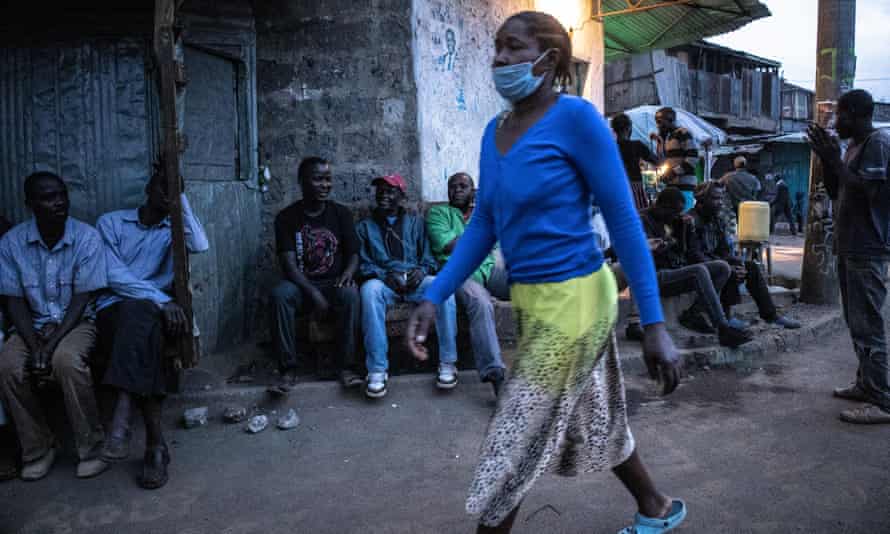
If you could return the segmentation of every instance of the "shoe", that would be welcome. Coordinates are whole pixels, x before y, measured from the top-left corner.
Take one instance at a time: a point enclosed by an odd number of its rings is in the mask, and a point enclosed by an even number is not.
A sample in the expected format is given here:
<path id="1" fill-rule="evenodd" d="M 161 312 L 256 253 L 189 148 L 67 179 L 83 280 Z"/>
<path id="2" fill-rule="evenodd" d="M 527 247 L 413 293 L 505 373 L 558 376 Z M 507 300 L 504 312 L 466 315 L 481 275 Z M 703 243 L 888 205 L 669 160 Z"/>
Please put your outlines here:
<path id="1" fill-rule="evenodd" d="M 681 314 L 678 321 L 682 326 L 688 329 L 699 333 L 708 334 L 714 333 L 714 329 L 701 312 L 691 308 Z"/>
<path id="2" fill-rule="evenodd" d="M 503 368 L 497 368 L 489 372 L 482 380 L 482 382 L 490 382 L 494 390 L 495 397 L 498 397 L 503 384 L 505 380 L 505 373 Z"/>
<path id="3" fill-rule="evenodd" d="M 277 384 L 268 388 L 267 392 L 274 396 L 280 397 L 288 395 L 296 385 L 298 381 L 295 371 L 286 371 Z"/>
<path id="4" fill-rule="evenodd" d="M 890 412 L 886 411 L 875 405 L 871 404 L 865 404 L 859 407 L 842 411 L 840 414 L 840 419 L 845 422 L 855 424 L 890 424 Z"/>
<path id="5" fill-rule="evenodd" d="M 167 467 L 170 462 L 169 450 L 163 445 L 149 448 L 144 455 L 143 473 L 139 480 L 139 484 L 142 488 L 150 490 L 158 489 L 164 486 L 168 480 L 168 471 Z"/>
<path id="6" fill-rule="evenodd" d="M 629 322 L 626 327 L 625 332 L 625 336 L 627 340 L 632 341 L 642 342 L 644 338 L 644 332 L 640 323 L 638 322 Z"/>
<path id="7" fill-rule="evenodd" d="M 727 320 L 728 326 L 741 330 L 745 330 L 750 327 L 750 323 L 740 319 L 733 317 Z"/>
<path id="8" fill-rule="evenodd" d="M 457 384 L 458 379 L 457 376 L 457 370 L 454 364 L 440 363 L 438 369 L 436 384 L 439 389 L 453 389 Z"/>
<path id="9" fill-rule="evenodd" d="M 368 375 L 365 394 L 371 398 L 383 398 L 387 393 L 387 384 L 388 376 L 386 372 L 373 372 Z"/>
<path id="10" fill-rule="evenodd" d="M 127 430 L 121 435 L 117 435 L 111 434 L 105 441 L 101 454 L 102 461 L 110 462 L 119 462 L 125 460 L 129 457 L 129 450 L 131 435 L 131 431 Z"/>
<path id="11" fill-rule="evenodd" d="M 838 387 L 833 390 L 833 396 L 842 399 L 860 402 L 868 402 L 868 400 L 860 388 L 855 383 L 845 387 Z"/>
<path id="12" fill-rule="evenodd" d="M 106 471 L 110 466 L 110 464 L 100 458 L 94 458 L 92 459 L 80 461 L 77 466 L 76 473 L 77 478 L 85 479 L 94 477 Z"/>
<path id="13" fill-rule="evenodd" d="M 726 325 L 719 328 L 718 337 L 720 345 L 735 348 L 752 340 L 752 336 L 749 332 Z"/>
<path id="14" fill-rule="evenodd" d="M 55 448 L 51 448 L 44 456 L 37 460 L 30 462 L 24 464 L 21 473 L 21 479 L 25 481 L 35 481 L 43 478 L 48 474 L 55 460 L 56 454 Z"/>
<path id="15" fill-rule="evenodd" d="M 344 370 L 340 372 L 339 377 L 341 384 L 344 388 L 352 388 L 360 386 L 364 382 L 360 375 L 351 370 Z"/>
<path id="16" fill-rule="evenodd" d="M 797 329 L 801 328 L 801 323 L 799 322 L 784 316 L 777 316 L 773 321 L 767 321 L 771 324 L 782 327 L 786 329 Z"/>

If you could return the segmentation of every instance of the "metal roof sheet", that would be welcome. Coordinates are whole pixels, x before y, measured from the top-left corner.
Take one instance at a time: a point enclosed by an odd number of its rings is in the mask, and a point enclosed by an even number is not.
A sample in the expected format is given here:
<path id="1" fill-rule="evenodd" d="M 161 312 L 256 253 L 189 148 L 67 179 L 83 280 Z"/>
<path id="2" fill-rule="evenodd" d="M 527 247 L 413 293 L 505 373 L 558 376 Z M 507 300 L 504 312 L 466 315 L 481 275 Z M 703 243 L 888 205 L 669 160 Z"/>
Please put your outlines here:
<path id="1" fill-rule="evenodd" d="M 604 22 L 606 54 L 607 60 L 625 55 L 686 44 L 703 38 L 733 31 L 755 20 L 772 15 L 767 7 L 758 0 L 639 0 L 635 3 L 630 0 L 601 0 L 601 10 L 597 18 Z"/>

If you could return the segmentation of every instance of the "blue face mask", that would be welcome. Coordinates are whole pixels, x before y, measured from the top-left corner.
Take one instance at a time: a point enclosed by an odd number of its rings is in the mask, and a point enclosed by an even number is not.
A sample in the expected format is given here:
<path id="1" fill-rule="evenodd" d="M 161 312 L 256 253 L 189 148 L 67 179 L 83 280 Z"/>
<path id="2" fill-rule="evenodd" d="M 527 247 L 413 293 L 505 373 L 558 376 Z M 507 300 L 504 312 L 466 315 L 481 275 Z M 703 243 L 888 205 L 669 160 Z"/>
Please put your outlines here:
<path id="1" fill-rule="evenodd" d="M 545 57 L 551 50 L 547 50 L 535 61 L 493 68 L 493 79 L 498 93 L 509 102 L 514 104 L 534 94 L 540 87 L 544 81 L 545 75 L 533 76 L 533 67 Z"/>

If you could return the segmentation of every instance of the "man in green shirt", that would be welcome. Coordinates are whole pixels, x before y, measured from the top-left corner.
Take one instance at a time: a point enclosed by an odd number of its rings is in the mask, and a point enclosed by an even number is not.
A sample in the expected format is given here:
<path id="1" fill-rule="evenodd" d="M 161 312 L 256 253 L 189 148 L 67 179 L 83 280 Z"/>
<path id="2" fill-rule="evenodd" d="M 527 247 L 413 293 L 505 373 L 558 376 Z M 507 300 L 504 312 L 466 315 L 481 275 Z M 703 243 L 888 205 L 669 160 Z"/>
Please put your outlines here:
<path id="1" fill-rule="evenodd" d="M 502 279 L 501 270 L 495 268 L 495 255 L 490 254 L 475 273 L 455 293 L 458 304 L 465 309 L 469 317 L 471 342 L 478 371 L 483 382 L 491 382 L 497 394 L 504 379 L 504 366 L 497 337 L 494 318 L 494 308 L 490 291 Z M 457 173 L 449 178 L 448 185 L 449 204 L 433 206 L 429 211 L 426 218 L 428 236 L 434 256 L 441 266 L 447 261 L 468 223 L 473 210 L 475 191 L 472 178 L 465 173 Z M 502 296 L 503 290 L 494 290 L 498 296 Z"/>

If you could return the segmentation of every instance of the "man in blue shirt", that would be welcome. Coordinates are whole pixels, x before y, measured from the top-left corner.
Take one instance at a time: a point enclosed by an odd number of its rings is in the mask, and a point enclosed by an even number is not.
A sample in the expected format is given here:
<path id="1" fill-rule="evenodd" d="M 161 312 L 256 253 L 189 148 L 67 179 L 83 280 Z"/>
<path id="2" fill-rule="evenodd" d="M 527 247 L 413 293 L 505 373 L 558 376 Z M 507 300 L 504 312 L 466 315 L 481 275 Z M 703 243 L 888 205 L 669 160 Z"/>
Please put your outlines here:
<path id="1" fill-rule="evenodd" d="M 0 392 L 18 432 L 23 461 L 22 480 L 38 480 L 48 473 L 55 459 L 56 440 L 46 421 L 34 384 L 51 379 L 61 386 L 80 461 L 77 468 L 77 476 L 81 478 L 96 476 L 108 467 L 98 456 L 104 436 L 95 399 L 89 364 L 89 354 L 96 341 L 93 304 L 94 293 L 107 286 L 105 258 L 101 238 L 92 227 L 69 216 L 68 188 L 57 175 L 40 171 L 27 177 L 24 184 L 26 203 L 35 217 L 13 228 L 0 241 L 0 295 L 6 296 L 9 315 L 16 332 L 0 351 Z"/>
<path id="2" fill-rule="evenodd" d="M 161 412 L 162 400 L 167 391 L 165 376 L 169 370 L 163 362 L 163 338 L 165 333 L 174 338 L 190 331 L 191 320 L 169 295 L 173 282 L 172 236 L 169 215 L 170 203 L 166 179 L 156 170 L 146 187 L 146 202 L 137 209 L 115 211 L 101 216 L 96 224 L 105 244 L 109 291 L 101 296 L 97 301 L 100 352 L 108 361 L 102 382 L 118 394 L 111 425 L 101 457 L 108 462 L 125 460 L 129 454 L 131 407 L 134 402 L 141 408 L 146 431 L 146 449 L 141 485 L 147 489 L 156 489 L 166 484 L 169 455 L 162 431 Z M 190 252 L 203 252 L 210 248 L 202 225 L 192 212 L 186 196 L 181 196 L 186 245 Z"/>
<path id="3" fill-rule="evenodd" d="M 387 393 L 388 343 L 386 333 L 386 309 L 396 302 L 420 302 L 427 286 L 432 283 L 437 265 L 428 240 L 424 220 L 420 217 L 405 213 L 402 204 L 406 190 L 405 180 L 397 174 L 373 179 L 372 183 L 376 188 L 377 208 L 371 217 L 360 222 L 357 227 L 360 246 L 360 275 L 367 280 L 361 287 L 362 317 L 368 375 L 365 394 L 372 398 L 381 398 Z M 437 385 L 440 389 L 451 389 L 457 385 L 456 316 L 456 306 L 453 295 L 437 307 L 436 325 L 439 343 L 439 366 Z"/>

